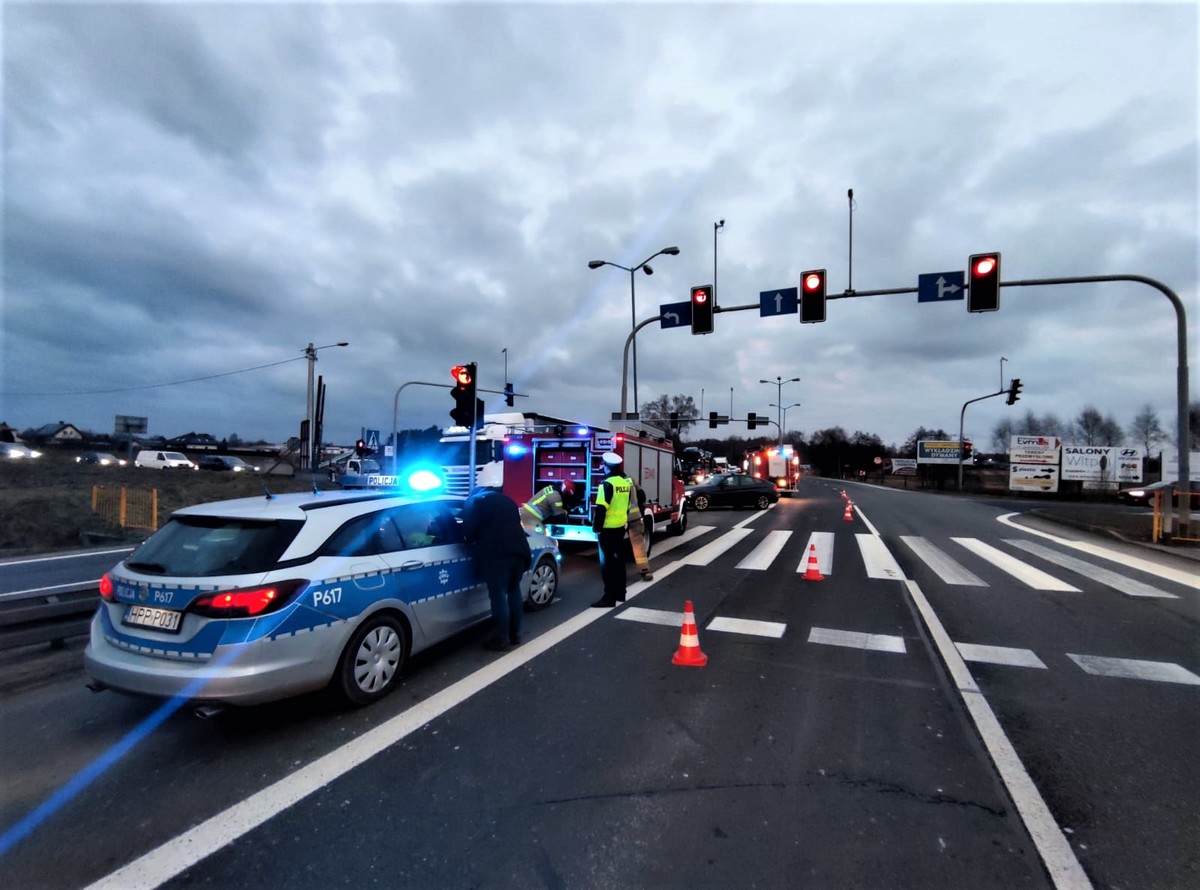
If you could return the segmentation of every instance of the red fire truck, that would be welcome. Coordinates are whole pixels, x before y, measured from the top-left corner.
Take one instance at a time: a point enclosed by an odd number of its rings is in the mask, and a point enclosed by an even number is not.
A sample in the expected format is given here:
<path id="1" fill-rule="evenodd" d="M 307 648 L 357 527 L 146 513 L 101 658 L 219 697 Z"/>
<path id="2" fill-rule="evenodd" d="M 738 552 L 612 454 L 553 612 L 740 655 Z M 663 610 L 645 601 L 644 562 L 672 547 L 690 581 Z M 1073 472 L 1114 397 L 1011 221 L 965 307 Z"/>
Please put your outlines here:
<path id="1" fill-rule="evenodd" d="M 777 445 L 749 452 L 746 457 L 746 471 L 754 477 L 773 482 L 780 495 L 790 496 L 797 487 L 800 474 L 799 456 L 795 454 L 793 446 L 789 444 Z"/>
<path id="2" fill-rule="evenodd" d="M 518 503 L 528 501 L 533 493 L 552 483 L 572 480 L 578 492 L 565 521 L 549 524 L 546 531 L 550 536 L 563 541 L 596 541 L 591 525 L 598 487 L 605 477 L 601 455 L 610 450 L 623 455 L 625 472 L 646 494 L 645 516 L 647 528 L 657 535 L 665 531 L 682 535 L 687 524 L 684 502 L 684 488 L 672 441 L 660 431 L 641 423 L 629 423 L 614 431 L 581 425 L 569 426 L 564 424 L 509 432 L 503 447 L 503 469 L 502 490 Z"/>

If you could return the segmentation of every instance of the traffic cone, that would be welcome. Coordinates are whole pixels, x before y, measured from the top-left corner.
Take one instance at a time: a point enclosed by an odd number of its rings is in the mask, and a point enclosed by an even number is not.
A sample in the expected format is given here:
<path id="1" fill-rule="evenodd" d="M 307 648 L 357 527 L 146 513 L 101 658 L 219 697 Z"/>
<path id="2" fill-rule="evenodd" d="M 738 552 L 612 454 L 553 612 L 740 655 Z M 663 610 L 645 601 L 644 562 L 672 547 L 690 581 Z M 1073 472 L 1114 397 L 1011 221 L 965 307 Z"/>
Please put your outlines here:
<path id="1" fill-rule="evenodd" d="M 684 666 L 705 666 L 707 662 L 707 657 L 700 649 L 692 602 L 686 600 L 679 647 L 672 660 L 672 664 Z"/>
<path id="2" fill-rule="evenodd" d="M 812 581 L 820 581 L 824 580 L 819 570 L 817 554 L 815 548 L 815 543 L 810 548 L 806 570 L 802 577 L 803 580 Z"/>
<path id="3" fill-rule="evenodd" d="M 843 499 L 844 500 L 848 500 L 848 496 L 845 490 L 843 488 L 840 493 L 840 494 Z"/>
<path id="4" fill-rule="evenodd" d="M 853 521 L 853 505 L 852 501 L 848 500 L 846 502 L 846 506 L 843 518 L 846 521 Z"/>

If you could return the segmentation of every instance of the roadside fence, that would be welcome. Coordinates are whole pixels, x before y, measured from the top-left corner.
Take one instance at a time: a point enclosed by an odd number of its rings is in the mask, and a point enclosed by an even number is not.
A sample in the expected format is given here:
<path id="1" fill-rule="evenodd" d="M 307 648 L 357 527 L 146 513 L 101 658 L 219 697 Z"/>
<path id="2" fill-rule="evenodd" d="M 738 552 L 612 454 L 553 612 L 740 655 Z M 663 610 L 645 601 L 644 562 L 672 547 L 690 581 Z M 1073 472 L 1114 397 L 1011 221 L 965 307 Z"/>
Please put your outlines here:
<path id="1" fill-rule="evenodd" d="M 111 524 L 124 528 L 147 529 L 151 531 L 157 530 L 158 499 L 158 489 L 129 489 L 123 486 L 119 490 L 95 485 L 92 491 L 92 512 L 100 516 Z"/>

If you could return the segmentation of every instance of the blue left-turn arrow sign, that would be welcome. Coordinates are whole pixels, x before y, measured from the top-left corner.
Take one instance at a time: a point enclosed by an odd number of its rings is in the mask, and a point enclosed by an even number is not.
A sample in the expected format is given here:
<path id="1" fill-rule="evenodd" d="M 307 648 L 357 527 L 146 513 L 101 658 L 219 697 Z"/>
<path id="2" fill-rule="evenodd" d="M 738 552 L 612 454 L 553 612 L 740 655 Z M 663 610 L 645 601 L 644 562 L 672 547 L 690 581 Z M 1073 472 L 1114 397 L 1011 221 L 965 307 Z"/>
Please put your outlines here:
<path id="1" fill-rule="evenodd" d="M 792 287 L 760 292 L 760 317 L 783 315 L 795 315 L 798 311 L 798 288 Z"/>
<path id="2" fill-rule="evenodd" d="M 660 325 L 661 329 L 691 325 L 692 313 L 692 307 L 690 301 L 668 304 L 660 304 Z"/>

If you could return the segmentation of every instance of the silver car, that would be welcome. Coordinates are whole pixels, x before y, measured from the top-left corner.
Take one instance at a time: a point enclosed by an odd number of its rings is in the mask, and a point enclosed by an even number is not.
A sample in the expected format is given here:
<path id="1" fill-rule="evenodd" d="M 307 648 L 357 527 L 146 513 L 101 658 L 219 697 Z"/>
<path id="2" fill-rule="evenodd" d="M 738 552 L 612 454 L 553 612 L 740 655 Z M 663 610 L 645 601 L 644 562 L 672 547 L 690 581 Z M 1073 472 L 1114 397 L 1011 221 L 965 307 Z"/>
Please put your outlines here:
<path id="1" fill-rule="evenodd" d="M 162 528 L 101 580 L 102 602 L 93 620 L 84 663 L 95 687 L 217 705 L 252 705 L 331 686 L 352 704 L 368 704 L 392 690 L 409 656 L 491 617 L 489 596 L 461 533 L 462 498 L 333 491 L 287 494 L 224 501 L 180 509 Z M 560 554 L 552 538 L 531 534 L 532 561 L 522 582 L 527 609 L 545 608 L 557 592 Z"/>

